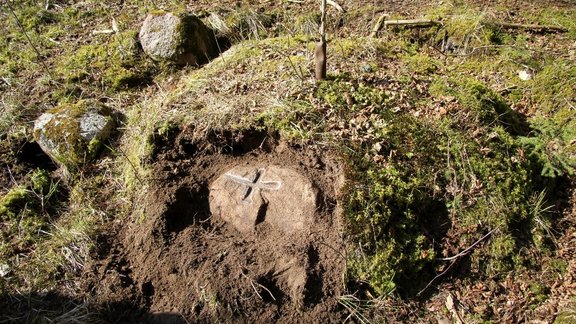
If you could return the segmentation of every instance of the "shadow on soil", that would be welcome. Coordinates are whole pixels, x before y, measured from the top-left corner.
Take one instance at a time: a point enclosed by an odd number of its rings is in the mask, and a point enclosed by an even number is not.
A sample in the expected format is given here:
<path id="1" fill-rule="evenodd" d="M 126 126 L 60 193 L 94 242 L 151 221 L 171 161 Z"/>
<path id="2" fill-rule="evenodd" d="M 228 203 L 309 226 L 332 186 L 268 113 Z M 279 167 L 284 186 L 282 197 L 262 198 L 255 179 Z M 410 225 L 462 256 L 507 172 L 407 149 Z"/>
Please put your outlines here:
<path id="1" fill-rule="evenodd" d="M 29 295 L 0 295 L 0 323 L 59 323 L 63 322 L 78 323 L 187 323 L 182 315 L 175 313 L 150 313 L 140 308 L 131 301 L 123 301 L 100 304 L 96 303 L 85 302 L 54 293 L 49 293 L 42 295 L 37 293 Z"/>

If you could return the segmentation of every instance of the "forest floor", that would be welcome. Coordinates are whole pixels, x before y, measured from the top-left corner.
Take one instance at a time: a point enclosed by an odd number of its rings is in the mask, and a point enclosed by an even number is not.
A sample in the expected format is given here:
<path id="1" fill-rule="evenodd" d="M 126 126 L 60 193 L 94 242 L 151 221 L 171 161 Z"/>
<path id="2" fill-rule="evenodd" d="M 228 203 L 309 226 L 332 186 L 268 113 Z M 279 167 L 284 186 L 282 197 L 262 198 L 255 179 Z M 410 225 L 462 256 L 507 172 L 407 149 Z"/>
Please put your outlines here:
<path id="1" fill-rule="evenodd" d="M 0 322 L 272 322 L 511 322 L 568 323 L 576 321 L 576 8 L 574 1 L 452 0 L 447 1 L 339 0 L 328 6 L 328 78 L 322 82 L 314 79 L 314 46 L 320 22 L 319 4 L 312 1 L 122 1 L 0 1 Z M 80 102 L 96 103 L 110 108 L 119 127 L 98 157 L 70 175 L 52 161 L 32 138 L 33 121 L 50 108 Z M 178 67 L 148 59 L 137 42 L 139 29 L 147 13 L 160 10 L 193 12 L 225 42 L 221 55 L 205 65 Z M 286 175 L 301 182 L 279 200 L 264 190 L 250 197 L 264 206 L 252 231 L 243 231 L 215 213 L 217 182 L 239 168 L 253 169 L 264 177 Z M 426 19 L 425 26 L 397 25 L 398 19 Z M 301 198 L 291 198 L 295 191 L 305 191 Z"/>

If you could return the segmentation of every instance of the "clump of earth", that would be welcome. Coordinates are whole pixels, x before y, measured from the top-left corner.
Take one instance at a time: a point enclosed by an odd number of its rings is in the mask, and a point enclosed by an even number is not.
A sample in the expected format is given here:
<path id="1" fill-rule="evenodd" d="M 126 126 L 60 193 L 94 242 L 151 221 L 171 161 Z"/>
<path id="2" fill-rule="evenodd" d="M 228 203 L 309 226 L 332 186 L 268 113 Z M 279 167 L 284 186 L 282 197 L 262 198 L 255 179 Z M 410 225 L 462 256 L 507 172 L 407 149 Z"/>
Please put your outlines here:
<path id="1" fill-rule="evenodd" d="M 134 215 L 133 222 L 125 226 L 110 249 L 108 256 L 93 265 L 96 275 L 91 288 L 99 292 L 95 296 L 108 296 L 107 303 L 124 300 L 140 300 L 138 307 L 148 312 L 144 320 L 163 321 L 175 316 L 190 321 L 235 320 L 259 319 L 265 322 L 324 321 L 342 321 L 347 315 L 336 299 L 343 294 L 342 277 L 345 267 L 345 252 L 341 228 L 341 206 L 337 198 L 343 183 L 341 166 L 335 154 L 318 149 L 287 144 L 264 133 L 254 132 L 235 133 L 229 132 L 196 142 L 193 129 L 184 129 L 171 143 L 158 149 L 151 161 L 156 178 L 147 198 L 144 215 Z M 110 276 L 111 271 L 117 272 L 119 276 Z"/>

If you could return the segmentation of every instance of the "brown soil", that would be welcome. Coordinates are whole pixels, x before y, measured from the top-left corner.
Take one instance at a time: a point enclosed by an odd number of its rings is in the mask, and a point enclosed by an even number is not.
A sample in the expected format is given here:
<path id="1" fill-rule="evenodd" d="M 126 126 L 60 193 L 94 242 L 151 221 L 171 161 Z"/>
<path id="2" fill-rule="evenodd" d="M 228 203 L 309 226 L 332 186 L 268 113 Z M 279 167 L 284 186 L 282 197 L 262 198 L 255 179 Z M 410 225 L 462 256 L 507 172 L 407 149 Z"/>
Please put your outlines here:
<path id="1" fill-rule="evenodd" d="M 101 246 L 100 251 L 106 253 L 93 265 L 96 275 L 89 287 L 101 304 L 122 305 L 122 301 L 136 301 L 134 306 L 145 311 L 144 320 L 163 321 L 171 314 L 191 322 L 221 320 L 279 322 L 312 321 L 331 322 L 343 320 L 348 315 L 340 308 L 337 298 L 343 294 L 342 279 L 345 263 L 344 242 L 341 235 L 341 214 L 337 198 L 343 172 L 333 154 L 311 147 L 303 148 L 280 142 L 260 132 L 214 134 L 207 140 L 196 140 L 192 128 L 183 131 L 175 140 L 165 142 L 177 144 L 163 146 L 154 155 L 152 165 L 155 180 L 146 199 L 144 215 L 134 215 L 132 223 L 122 225 L 116 241 L 107 242 L 114 247 Z M 254 231 L 243 233 L 221 219 L 211 216 L 209 202 L 209 188 L 211 183 L 234 166 L 252 164 L 280 165 L 297 171 L 312 181 L 319 193 L 319 206 L 302 232 L 287 234 L 265 223 L 258 224 Z"/>

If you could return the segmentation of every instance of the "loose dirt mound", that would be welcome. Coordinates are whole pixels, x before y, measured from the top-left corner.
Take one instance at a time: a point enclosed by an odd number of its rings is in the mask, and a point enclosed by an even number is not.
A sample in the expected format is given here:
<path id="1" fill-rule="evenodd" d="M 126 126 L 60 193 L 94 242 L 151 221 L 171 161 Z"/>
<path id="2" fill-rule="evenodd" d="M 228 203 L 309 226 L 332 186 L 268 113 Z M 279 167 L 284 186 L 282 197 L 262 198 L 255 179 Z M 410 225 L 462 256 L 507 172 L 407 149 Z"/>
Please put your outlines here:
<path id="1" fill-rule="evenodd" d="M 312 148 L 295 147 L 279 142 L 263 133 L 253 132 L 238 134 L 227 133 L 210 136 L 208 140 L 195 141 L 192 129 L 181 132 L 175 140 L 166 139 L 164 144 L 177 143 L 160 147 L 153 156 L 154 186 L 150 189 L 143 220 L 128 225 L 122 231 L 120 245 L 99 268 L 103 282 L 95 285 L 101 292 L 122 289 L 131 300 L 136 294 L 142 302 L 138 307 L 153 315 L 147 319 L 164 320 L 159 314 L 178 314 L 187 320 L 206 321 L 227 319 L 292 322 L 297 319 L 330 322 L 341 320 L 345 316 L 336 300 L 343 292 L 342 277 L 345 263 L 344 246 L 340 229 L 340 209 L 336 198 L 343 181 L 341 168 L 330 155 Z M 103 270 L 112 267 L 117 269 L 123 279 L 112 282 Z M 252 221 L 238 223 L 229 215 L 253 217 Z"/>

